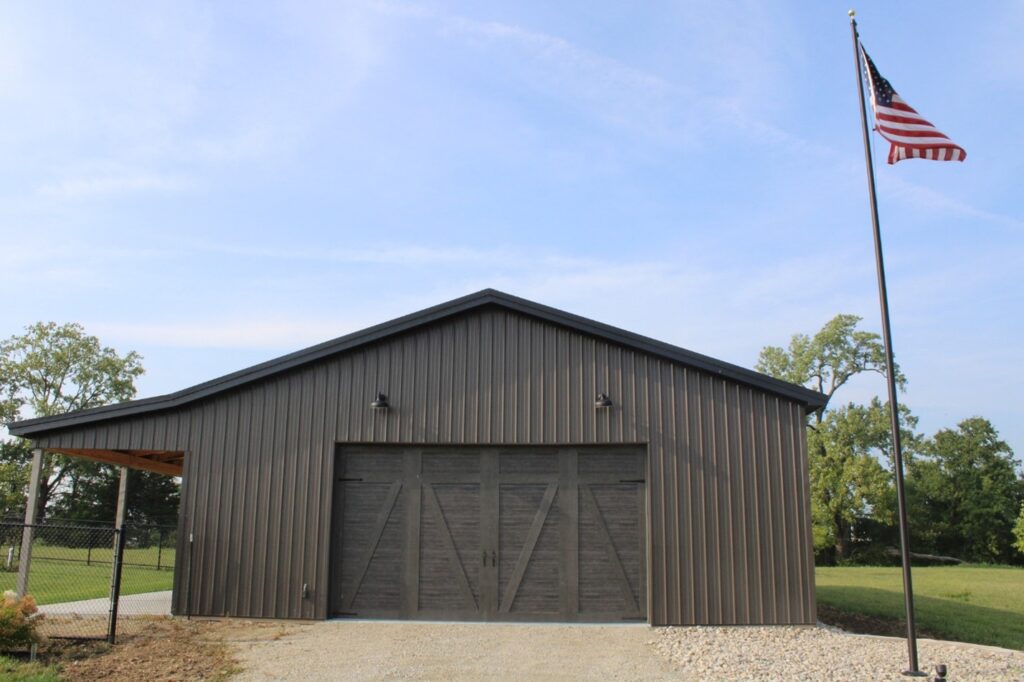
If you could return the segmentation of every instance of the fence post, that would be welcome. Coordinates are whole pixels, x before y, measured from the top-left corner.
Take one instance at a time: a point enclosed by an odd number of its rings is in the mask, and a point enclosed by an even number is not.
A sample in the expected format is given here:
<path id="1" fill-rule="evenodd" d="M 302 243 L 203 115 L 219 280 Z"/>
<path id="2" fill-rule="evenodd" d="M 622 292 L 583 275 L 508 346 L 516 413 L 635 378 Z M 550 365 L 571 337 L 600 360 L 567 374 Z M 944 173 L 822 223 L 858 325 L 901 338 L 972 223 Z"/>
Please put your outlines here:
<path id="1" fill-rule="evenodd" d="M 32 450 L 33 458 L 28 496 L 25 513 L 25 525 L 23 529 L 21 552 L 19 562 L 16 590 L 19 597 L 24 597 L 28 592 L 29 575 L 34 527 L 37 522 L 37 514 L 38 498 L 43 460 L 43 449 L 36 448 Z"/>
<path id="2" fill-rule="evenodd" d="M 108 620 L 108 629 L 107 640 L 111 645 L 115 642 L 119 600 L 121 584 L 122 562 L 125 543 L 125 533 L 123 528 L 119 528 L 115 531 L 115 550 L 113 560 L 113 564 L 110 597 L 110 606 Z"/>
<path id="3" fill-rule="evenodd" d="M 164 534 L 163 528 L 158 528 L 158 547 L 157 568 L 158 572 L 161 568 L 161 563 L 162 545 Z"/>

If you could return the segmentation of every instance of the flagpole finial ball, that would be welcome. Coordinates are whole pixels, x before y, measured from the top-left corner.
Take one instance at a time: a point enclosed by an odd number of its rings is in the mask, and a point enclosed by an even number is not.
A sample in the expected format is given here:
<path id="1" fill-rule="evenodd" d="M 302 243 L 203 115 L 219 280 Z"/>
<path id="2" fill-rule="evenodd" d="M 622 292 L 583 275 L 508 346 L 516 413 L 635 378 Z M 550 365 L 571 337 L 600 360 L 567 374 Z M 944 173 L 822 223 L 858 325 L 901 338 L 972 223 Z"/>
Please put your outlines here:
<path id="1" fill-rule="evenodd" d="M 856 13 L 854 9 L 850 9 L 849 11 L 848 9 L 848 16 L 852 17 L 851 18 L 855 17 Z"/>

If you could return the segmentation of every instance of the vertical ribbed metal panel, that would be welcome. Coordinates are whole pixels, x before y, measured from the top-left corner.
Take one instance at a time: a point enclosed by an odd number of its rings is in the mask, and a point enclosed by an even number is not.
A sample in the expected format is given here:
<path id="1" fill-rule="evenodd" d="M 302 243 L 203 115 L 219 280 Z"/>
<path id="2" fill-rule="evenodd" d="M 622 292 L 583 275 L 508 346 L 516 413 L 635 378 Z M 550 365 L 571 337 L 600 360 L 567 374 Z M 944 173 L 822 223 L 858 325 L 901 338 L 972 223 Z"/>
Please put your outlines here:
<path id="1" fill-rule="evenodd" d="M 332 478 L 336 443 L 526 445 L 628 443 L 648 446 L 650 620 L 653 624 L 810 623 L 815 619 L 808 471 L 802 406 L 763 391 L 496 307 L 423 327 L 177 410 L 64 430 L 37 440 L 40 447 L 138 448 L 187 452 L 174 606 L 178 613 L 291 618 L 325 618 L 327 613 Z M 389 397 L 390 410 L 371 410 L 368 404 L 381 391 Z M 598 392 L 608 393 L 615 405 L 609 410 L 594 409 Z M 189 589 L 187 532 L 195 536 Z"/>

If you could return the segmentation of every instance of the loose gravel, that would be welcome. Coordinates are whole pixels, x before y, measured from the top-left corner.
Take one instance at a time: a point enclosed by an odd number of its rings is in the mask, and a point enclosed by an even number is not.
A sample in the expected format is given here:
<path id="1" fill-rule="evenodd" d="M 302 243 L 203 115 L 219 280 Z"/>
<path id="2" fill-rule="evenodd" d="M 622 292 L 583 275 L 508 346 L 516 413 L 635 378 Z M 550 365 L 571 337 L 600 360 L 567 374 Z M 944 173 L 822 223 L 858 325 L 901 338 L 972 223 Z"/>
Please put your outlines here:
<path id="1" fill-rule="evenodd" d="M 234 635 L 226 638 L 242 671 L 239 682 L 278 680 L 637 680 L 844 680 L 911 680 L 898 674 L 906 662 L 905 640 L 849 634 L 830 627 L 694 627 L 650 628 L 643 625 L 537 625 L 347 621 L 310 623 L 261 622 L 261 628 L 235 620 Z M 921 667 L 930 673 L 935 663 L 947 664 L 950 680 L 1024 680 L 1024 653 L 960 643 L 920 640 Z"/>
<path id="2" fill-rule="evenodd" d="M 748 680 L 752 681 L 801 680 L 914 680 L 899 673 L 907 665 L 907 651 L 905 639 L 848 634 L 834 628 L 820 627 L 675 627 L 655 629 L 650 644 L 673 663 L 684 680 Z M 933 673 L 935 664 L 946 664 L 949 680 L 1024 681 L 1024 653 L 963 643 L 919 639 L 919 666 L 925 672 Z"/>

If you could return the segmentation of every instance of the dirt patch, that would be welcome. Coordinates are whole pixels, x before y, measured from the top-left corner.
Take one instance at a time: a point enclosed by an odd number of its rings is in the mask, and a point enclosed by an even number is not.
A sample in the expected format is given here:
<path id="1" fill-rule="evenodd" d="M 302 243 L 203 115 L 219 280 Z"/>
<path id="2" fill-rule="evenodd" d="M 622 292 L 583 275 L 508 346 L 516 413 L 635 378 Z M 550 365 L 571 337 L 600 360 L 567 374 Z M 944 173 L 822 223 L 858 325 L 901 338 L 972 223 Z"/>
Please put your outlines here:
<path id="1" fill-rule="evenodd" d="M 117 644 L 111 646 L 103 642 L 88 642 L 76 643 L 60 640 L 50 640 L 41 651 L 41 660 L 48 664 L 56 663 L 60 666 L 62 678 L 73 681 L 97 680 L 158 682 L 184 680 L 223 680 L 239 669 L 229 647 L 224 641 L 223 628 L 219 621 L 187 621 L 164 618 L 149 620 L 139 633 L 119 637 Z"/>
<path id="2" fill-rule="evenodd" d="M 907 631 L 905 621 L 898 619 L 888 618 L 844 611 L 819 603 L 817 607 L 818 618 L 821 622 L 857 634 L 866 634 L 897 637 L 905 637 Z M 948 635 L 917 626 L 918 637 L 942 640 L 952 640 Z"/>

